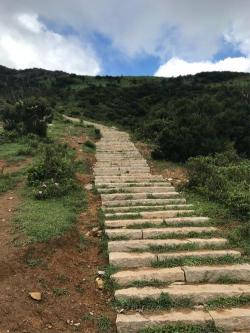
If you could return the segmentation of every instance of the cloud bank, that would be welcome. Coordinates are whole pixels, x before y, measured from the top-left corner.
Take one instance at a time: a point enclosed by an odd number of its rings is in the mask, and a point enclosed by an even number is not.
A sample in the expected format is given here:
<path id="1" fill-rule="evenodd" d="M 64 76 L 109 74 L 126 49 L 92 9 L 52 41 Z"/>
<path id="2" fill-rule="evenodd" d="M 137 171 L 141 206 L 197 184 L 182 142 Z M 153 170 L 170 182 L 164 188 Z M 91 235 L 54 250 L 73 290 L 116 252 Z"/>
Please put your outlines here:
<path id="1" fill-rule="evenodd" d="M 237 64 L 244 67 L 250 56 L 250 34 L 249 23 L 250 1 L 242 0 L 156 0 L 129 0 L 125 1 L 113 0 L 45 0 L 41 1 L 31 0 L 2 0 L 0 4 L 0 26 L 1 30 L 0 49 L 0 63 L 19 68 L 30 66 L 42 67 L 52 69 L 61 69 L 82 74 L 96 74 L 101 72 L 106 59 L 100 59 L 100 55 L 95 52 L 96 46 L 93 41 L 93 35 L 97 33 L 108 39 L 111 45 L 111 57 L 116 52 L 131 61 L 140 57 L 157 57 L 162 64 L 156 73 L 163 72 L 164 66 L 173 66 L 177 59 L 182 60 L 187 64 L 182 65 L 184 75 L 187 68 L 191 70 L 215 67 L 223 68 L 232 65 L 231 70 L 238 68 Z M 222 41 L 227 42 L 243 55 L 233 61 L 228 54 L 223 64 L 212 63 L 213 56 L 221 51 Z M 65 33 L 65 28 L 69 28 L 72 33 Z"/>
<path id="2" fill-rule="evenodd" d="M 91 47 L 83 43 L 75 37 L 71 36 L 63 36 L 48 29 L 44 24 L 40 22 L 36 14 L 21 14 L 13 18 L 13 25 L 0 24 L 0 29 L 1 33 L 0 40 L 0 64 L 8 67 L 20 69 L 31 68 L 36 67 L 51 70 L 63 70 L 70 73 L 93 75 L 100 73 L 100 65 Z"/>
<path id="3" fill-rule="evenodd" d="M 173 58 L 171 59 L 163 65 L 162 64 L 156 72 L 154 76 L 171 77 L 176 77 L 181 75 L 196 74 L 200 72 L 223 71 L 248 72 L 250 72 L 250 58 L 241 57 L 231 58 L 230 57 L 216 62 L 207 61 L 195 62 L 188 62 L 184 60 L 177 58 Z"/>

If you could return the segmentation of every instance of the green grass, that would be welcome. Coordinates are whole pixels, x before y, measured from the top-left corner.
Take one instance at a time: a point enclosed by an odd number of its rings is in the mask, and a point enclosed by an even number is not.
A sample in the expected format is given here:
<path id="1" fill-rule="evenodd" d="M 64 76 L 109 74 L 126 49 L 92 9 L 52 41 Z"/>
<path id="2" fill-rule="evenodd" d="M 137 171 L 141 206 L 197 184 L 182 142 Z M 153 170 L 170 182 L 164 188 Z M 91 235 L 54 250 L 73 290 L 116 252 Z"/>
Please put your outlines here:
<path id="1" fill-rule="evenodd" d="M 86 152 L 90 153 L 94 153 L 96 151 L 96 147 L 95 143 L 89 140 L 87 140 L 83 145 L 83 150 Z"/>
<path id="2" fill-rule="evenodd" d="M 63 288 L 53 288 L 53 292 L 56 297 L 59 297 L 68 295 L 68 293 L 67 289 Z"/>
<path id="3" fill-rule="evenodd" d="M 249 259 L 241 258 L 243 257 L 237 258 L 235 258 L 229 255 L 225 255 L 225 256 L 217 258 L 208 258 L 196 257 L 178 258 L 174 258 L 156 261 L 151 262 L 152 267 L 166 267 L 171 268 L 169 267 L 185 266 L 208 265 L 239 264 L 249 262 Z"/>
<path id="4" fill-rule="evenodd" d="M 100 332 L 110 332 L 112 325 L 112 323 L 110 319 L 106 316 L 103 315 L 98 318 L 97 319 L 97 326 Z"/>
<path id="5" fill-rule="evenodd" d="M 208 301 L 206 304 L 206 308 L 210 310 L 220 309 L 227 308 L 237 307 L 244 306 L 249 306 L 250 304 L 250 295 L 243 295 L 239 296 L 225 297 L 221 297 Z"/>
<path id="6" fill-rule="evenodd" d="M 0 159 L 8 161 L 9 160 L 13 159 L 13 157 L 18 157 L 19 159 L 22 154 L 23 156 L 22 152 L 25 152 L 25 148 L 27 148 L 27 144 L 20 142 L 15 142 L 11 143 L 4 143 L 0 145 Z"/>
<path id="7" fill-rule="evenodd" d="M 221 333 L 224 332 L 220 329 L 214 328 L 216 327 L 212 324 L 207 323 L 204 325 L 193 325 L 183 324 L 179 323 L 181 324 L 173 324 L 158 326 L 154 326 L 143 329 L 138 332 L 139 333 Z"/>
<path id="8" fill-rule="evenodd" d="M 137 280 L 130 283 L 125 287 L 134 287 L 141 288 L 149 286 L 154 287 L 161 287 L 166 286 L 169 284 L 156 279 L 152 279 L 150 280 Z"/>
<path id="9" fill-rule="evenodd" d="M 75 168 L 76 172 L 78 172 L 82 174 L 90 174 L 91 172 L 91 167 L 87 160 L 79 160 L 75 161 Z"/>
<path id="10" fill-rule="evenodd" d="M 21 182 L 21 180 L 23 176 L 22 172 L 17 172 L 9 174 L 1 175 L 0 176 L 0 193 L 3 193 L 14 188 L 16 188 L 15 187 L 20 180 Z"/>
<path id="11" fill-rule="evenodd" d="M 37 200 L 33 198 L 32 191 L 31 189 L 26 187 L 23 191 L 23 201 L 18 210 L 14 222 L 17 227 L 26 234 L 30 242 L 44 242 L 61 235 L 72 227 L 76 221 L 77 214 L 86 208 L 86 201 L 84 191 L 79 187 L 63 197 L 44 200 Z"/>
<path id="12" fill-rule="evenodd" d="M 167 293 L 162 293 L 159 298 L 155 299 L 149 298 L 148 297 L 143 299 L 135 298 L 119 300 L 115 300 L 114 302 L 114 306 L 126 310 L 136 310 L 140 309 L 147 310 L 158 310 L 162 309 L 181 308 L 192 308 L 194 304 L 193 303 L 191 299 L 187 298 L 179 298 L 175 300 L 170 297 Z"/>
<path id="13" fill-rule="evenodd" d="M 165 234 L 163 233 L 150 239 L 177 239 L 194 238 L 202 238 L 207 239 L 213 237 L 218 237 L 218 233 L 216 236 L 215 232 L 206 232 L 198 233 L 200 232 L 190 231 L 192 232 L 184 233 L 173 233 Z"/>

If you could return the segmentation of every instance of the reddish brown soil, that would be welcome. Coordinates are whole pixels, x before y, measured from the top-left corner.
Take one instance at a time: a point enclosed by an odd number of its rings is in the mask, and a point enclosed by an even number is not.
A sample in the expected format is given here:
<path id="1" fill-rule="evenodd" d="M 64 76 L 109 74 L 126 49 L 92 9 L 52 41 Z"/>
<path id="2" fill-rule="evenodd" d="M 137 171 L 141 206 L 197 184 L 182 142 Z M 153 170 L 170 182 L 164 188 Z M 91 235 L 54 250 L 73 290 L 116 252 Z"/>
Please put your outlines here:
<path id="1" fill-rule="evenodd" d="M 72 332 L 97 333 L 101 332 L 97 324 L 99 316 L 106 316 L 112 320 L 112 328 L 108 329 L 109 333 L 115 332 L 115 319 L 116 315 L 110 304 L 112 296 L 109 292 L 97 289 L 95 280 L 98 270 L 104 267 L 108 263 L 103 259 L 100 247 L 100 238 L 85 234 L 98 224 L 98 210 L 100 206 L 100 198 L 91 191 L 87 191 L 88 209 L 80 215 L 78 224 L 69 232 L 58 239 L 46 243 L 20 246 L 15 247 L 15 240 L 18 235 L 12 232 L 10 221 L 13 217 L 15 207 L 17 207 L 21 200 L 17 190 L 0 195 L 0 305 L 0 333 L 6 332 L 29 333 L 52 332 Z M 81 152 L 79 142 L 85 138 L 70 137 L 65 140 L 77 150 L 77 158 L 87 158 L 92 165 L 95 159 L 93 154 Z M 82 175 L 77 176 L 82 185 L 89 184 L 93 180 L 92 175 Z M 38 291 L 42 293 L 42 301 L 34 301 L 28 294 L 33 291 Z M 85 235 L 86 241 L 81 244 L 79 235 Z M 59 292 L 64 294 L 59 296 Z"/>

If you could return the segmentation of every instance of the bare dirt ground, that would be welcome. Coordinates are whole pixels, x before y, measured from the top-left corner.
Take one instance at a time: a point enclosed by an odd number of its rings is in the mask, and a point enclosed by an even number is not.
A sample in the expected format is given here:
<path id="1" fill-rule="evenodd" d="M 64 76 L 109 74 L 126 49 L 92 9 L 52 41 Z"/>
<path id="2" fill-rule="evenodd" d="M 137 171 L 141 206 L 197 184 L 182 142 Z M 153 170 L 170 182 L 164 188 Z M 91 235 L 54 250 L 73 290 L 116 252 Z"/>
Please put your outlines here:
<path id="1" fill-rule="evenodd" d="M 78 223 L 64 236 L 46 243 L 25 245 L 16 247 L 15 240 L 19 237 L 12 229 L 11 222 L 15 213 L 15 209 L 21 202 L 20 192 L 21 184 L 15 190 L 0 195 L 0 333 L 8 333 L 76 332 L 93 333 L 103 332 L 97 325 L 102 315 L 112 320 L 112 327 L 105 331 L 110 333 L 115 332 L 114 320 L 116 315 L 110 304 L 112 295 L 105 291 L 97 288 L 95 280 L 98 271 L 108 263 L 102 257 L 100 246 L 100 239 L 94 235 L 86 236 L 87 232 L 98 225 L 98 210 L 101 204 L 99 196 L 87 190 L 88 208 L 79 217 Z M 78 158 L 86 158 L 91 165 L 94 161 L 94 154 L 90 154 L 80 151 L 79 142 L 87 138 L 67 137 L 66 141 L 77 151 Z M 76 175 L 83 186 L 90 183 L 93 179 L 91 175 L 78 175 Z M 42 292 L 42 301 L 34 301 L 28 294 L 33 291 Z M 85 235 L 86 240 L 82 241 L 81 235 Z"/>

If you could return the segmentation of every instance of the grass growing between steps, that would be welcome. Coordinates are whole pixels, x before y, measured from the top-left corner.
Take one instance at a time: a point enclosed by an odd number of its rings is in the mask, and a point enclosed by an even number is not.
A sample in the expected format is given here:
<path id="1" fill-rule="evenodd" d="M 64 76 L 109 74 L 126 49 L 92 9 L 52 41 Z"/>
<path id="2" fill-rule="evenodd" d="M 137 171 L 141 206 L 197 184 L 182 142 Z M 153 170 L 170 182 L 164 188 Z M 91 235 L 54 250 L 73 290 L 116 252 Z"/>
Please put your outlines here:
<path id="1" fill-rule="evenodd" d="M 180 266 L 191 266 L 210 265 L 237 264 L 250 263 L 249 259 L 240 257 L 236 258 L 230 255 L 226 255 L 218 258 L 212 258 L 204 257 L 206 258 L 192 256 L 194 257 L 180 258 L 172 258 L 163 260 L 155 261 L 151 262 L 152 267 L 158 268 L 156 267 L 168 268 Z"/>
<path id="2" fill-rule="evenodd" d="M 179 324 L 168 324 L 170 325 L 157 326 L 149 327 L 141 330 L 137 333 L 223 333 L 224 331 L 220 329 L 218 329 L 212 324 L 205 324 L 205 326 L 201 325 L 197 325 Z"/>
<path id="3" fill-rule="evenodd" d="M 159 310 L 163 309 L 180 308 L 192 308 L 194 304 L 190 298 L 179 298 L 175 300 L 170 297 L 167 293 L 162 293 L 159 298 L 155 299 L 150 298 L 148 297 L 143 299 L 135 298 L 120 300 L 115 300 L 114 302 L 114 306 L 125 310 L 137 310 L 141 309 L 146 310 Z"/>
<path id="4" fill-rule="evenodd" d="M 167 227 L 192 227 L 196 226 L 198 227 L 211 226 L 213 225 L 209 222 L 211 221 L 196 223 L 187 222 L 173 223 L 168 223 L 163 221 L 157 224 L 152 223 L 148 222 L 142 223 L 141 224 L 137 223 L 130 225 L 126 226 L 127 229 L 139 229 L 154 228 L 158 227 L 162 228 Z"/>
<path id="5" fill-rule="evenodd" d="M 240 295 L 242 296 L 225 297 L 221 297 L 211 300 L 206 303 L 206 309 L 211 310 L 229 308 L 233 308 L 243 306 L 249 306 L 250 304 L 250 295 Z"/>
<path id="6" fill-rule="evenodd" d="M 152 237 L 149 238 L 152 239 L 177 239 L 194 238 L 201 238 L 208 239 L 214 237 L 218 237 L 222 236 L 220 235 L 214 231 L 208 232 L 198 232 L 192 231 L 188 233 L 173 233 L 165 234 L 163 233 L 160 235 Z"/>
<path id="7" fill-rule="evenodd" d="M 145 287 L 162 287 L 166 286 L 165 287 L 169 285 L 169 283 L 160 281 L 161 280 L 154 279 L 150 279 L 152 280 L 137 280 L 130 283 L 126 285 L 127 288 L 132 287 L 142 288 Z"/>
<path id="8" fill-rule="evenodd" d="M 81 212 L 86 206 L 86 201 L 84 191 L 79 187 L 62 197 L 43 200 L 36 200 L 29 188 L 26 187 L 22 193 L 23 201 L 17 212 L 16 217 L 14 222 L 16 227 L 27 235 L 30 242 L 45 242 L 53 238 L 61 235 L 66 231 L 70 229 L 76 221 L 77 214 Z"/>
<path id="9" fill-rule="evenodd" d="M 190 243 L 186 243 L 188 244 L 165 245 L 150 245 L 145 249 L 136 248 L 131 250 L 133 252 L 144 252 L 149 251 L 155 253 L 175 252 L 176 251 L 189 251 L 209 249 L 220 249 L 220 250 L 228 248 L 228 247 L 229 246 L 225 245 L 207 244 L 206 246 L 202 246 L 202 248 L 200 244 Z"/>

